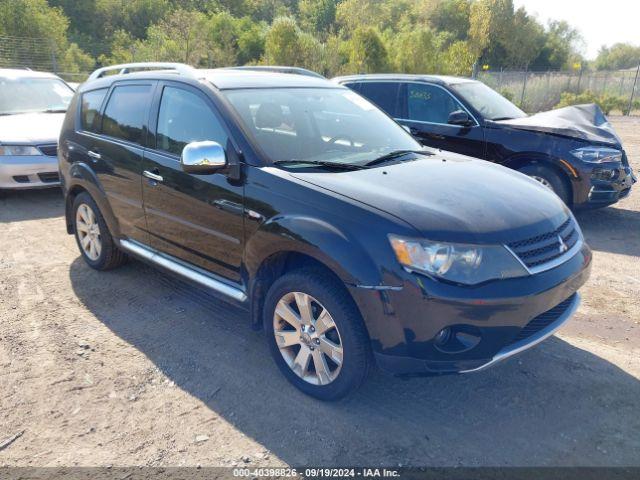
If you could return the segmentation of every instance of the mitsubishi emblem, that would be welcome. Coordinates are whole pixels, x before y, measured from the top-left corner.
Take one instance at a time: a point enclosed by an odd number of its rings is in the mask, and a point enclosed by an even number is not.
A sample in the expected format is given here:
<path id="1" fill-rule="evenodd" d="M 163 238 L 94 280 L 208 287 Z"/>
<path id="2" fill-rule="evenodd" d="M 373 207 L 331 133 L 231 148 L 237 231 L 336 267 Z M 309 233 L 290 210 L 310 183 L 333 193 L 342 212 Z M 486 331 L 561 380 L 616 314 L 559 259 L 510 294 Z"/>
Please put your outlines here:
<path id="1" fill-rule="evenodd" d="M 559 252 L 561 253 L 565 253 L 568 249 L 568 247 L 559 234 L 558 236 L 559 248 Z"/>

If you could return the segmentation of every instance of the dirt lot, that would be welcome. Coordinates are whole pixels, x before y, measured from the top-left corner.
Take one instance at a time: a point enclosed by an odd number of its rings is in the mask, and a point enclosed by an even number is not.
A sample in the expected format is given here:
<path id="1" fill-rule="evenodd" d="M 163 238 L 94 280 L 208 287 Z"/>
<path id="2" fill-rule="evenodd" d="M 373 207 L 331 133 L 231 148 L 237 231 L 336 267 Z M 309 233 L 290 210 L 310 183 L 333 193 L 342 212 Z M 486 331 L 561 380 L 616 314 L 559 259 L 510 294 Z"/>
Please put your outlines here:
<path id="1" fill-rule="evenodd" d="M 640 465 L 640 185 L 631 196 L 612 208 L 579 214 L 579 220 L 595 254 L 593 276 L 583 291 L 583 303 L 576 317 L 552 339 L 510 361 L 480 374 L 403 381 L 376 373 L 356 396 L 339 404 L 321 404 L 290 388 L 269 358 L 263 335 L 249 330 L 246 315 L 136 261 L 114 272 L 96 273 L 83 264 L 73 238 L 66 235 L 62 219 L 63 203 L 60 191 L 40 191 L 5 194 L 0 200 L 0 442 L 23 431 L 23 435 L 0 451 L 0 465 L 259 465 L 302 464 L 397 465 Z M 640 172 L 640 119 L 614 119 L 636 169 Z"/>

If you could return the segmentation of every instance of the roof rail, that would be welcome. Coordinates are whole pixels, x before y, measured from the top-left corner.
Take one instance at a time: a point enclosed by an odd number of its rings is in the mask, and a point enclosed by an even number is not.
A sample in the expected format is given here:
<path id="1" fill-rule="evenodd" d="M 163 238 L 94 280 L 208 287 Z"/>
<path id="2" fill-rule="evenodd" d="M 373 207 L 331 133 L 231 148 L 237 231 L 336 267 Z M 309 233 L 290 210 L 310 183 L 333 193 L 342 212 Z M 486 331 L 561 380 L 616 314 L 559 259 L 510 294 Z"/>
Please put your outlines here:
<path id="1" fill-rule="evenodd" d="M 177 74 L 193 78 L 201 78 L 198 74 L 198 70 L 188 65 L 180 63 L 162 62 L 140 62 L 138 63 L 129 63 L 103 67 L 96 70 L 90 75 L 87 81 L 94 80 L 103 77 L 108 71 L 118 71 L 117 74 L 125 74 L 132 73 L 131 70 L 145 69 L 150 70 L 174 70 Z"/>
<path id="2" fill-rule="evenodd" d="M 287 66 L 267 66 L 260 65 L 256 66 L 243 66 L 225 67 L 221 69 L 239 70 L 258 71 L 262 71 L 280 73 L 294 74 L 313 77 L 325 79 L 326 77 L 316 72 L 303 68 L 299 67 Z"/>

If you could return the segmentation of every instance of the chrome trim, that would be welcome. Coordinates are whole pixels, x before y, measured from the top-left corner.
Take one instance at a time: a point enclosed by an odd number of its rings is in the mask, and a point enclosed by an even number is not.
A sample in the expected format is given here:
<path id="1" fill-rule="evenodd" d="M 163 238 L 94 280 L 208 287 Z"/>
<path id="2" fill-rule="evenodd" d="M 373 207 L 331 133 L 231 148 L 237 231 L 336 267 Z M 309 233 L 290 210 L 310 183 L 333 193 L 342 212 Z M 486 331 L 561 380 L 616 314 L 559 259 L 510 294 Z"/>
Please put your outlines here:
<path id="1" fill-rule="evenodd" d="M 531 275 L 537 274 L 554 268 L 564 263 L 572 258 L 580 251 L 584 243 L 580 231 L 578 231 L 579 238 L 574 246 L 562 255 L 546 263 L 532 268 L 528 267 L 512 249 L 507 245 L 503 245 L 527 271 Z"/>
<path id="2" fill-rule="evenodd" d="M 403 287 L 401 286 L 397 286 L 375 285 L 362 285 L 358 284 L 354 287 L 358 288 L 370 290 L 383 291 L 399 291 L 403 289 Z"/>
<path id="3" fill-rule="evenodd" d="M 241 290 L 188 267 L 164 255 L 159 252 L 137 242 L 129 240 L 120 240 L 120 244 L 121 248 L 152 263 L 162 267 L 172 272 L 195 282 L 203 286 L 240 302 L 245 302 L 247 298 L 246 294 Z"/>
<path id="4" fill-rule="evenodd" d="M 161 175 L 155 174 L 151 172 L 145 170 L 144 172 L 143 170 L 143 175 L 148 178 L 158 182 L 163 182 L 163 178 Z"/>
<path id="5" fill-rule="evenodd" d="M 554 322 L 535 334 L 527 338 L 506 347 L 501 350 L 488 362 L 476 368 L 461 371 L 460 373 L 468 373 L 481 371 L 524 351 L 540 343 L 555 333 L 575 312 L 579 306 L 581 298 L 576 291 L 574 300 L 563 314 Z"/>

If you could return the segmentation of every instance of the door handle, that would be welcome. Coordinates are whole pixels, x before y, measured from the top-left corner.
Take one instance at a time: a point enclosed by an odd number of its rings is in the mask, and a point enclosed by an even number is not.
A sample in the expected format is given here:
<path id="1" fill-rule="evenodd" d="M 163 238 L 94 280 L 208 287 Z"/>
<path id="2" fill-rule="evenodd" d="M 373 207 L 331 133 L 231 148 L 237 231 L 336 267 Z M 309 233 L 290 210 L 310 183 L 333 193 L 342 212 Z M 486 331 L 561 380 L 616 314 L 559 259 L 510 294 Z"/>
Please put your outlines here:
<path id="1" fill-rule="evenodd" d="M 100 153 L 89 150 L 87 153 L 89 157 L 90 157 L 95 160 L 97 160 L 101 159 L 101 155 Z"/>
<path id="2" fill-rule="evenodd" d="M 163 182 L 163 177 L 160 175 L 156 173 L 148 171 L 145 170 L 143 173 L 144 176 L 156 182 Z"/>

